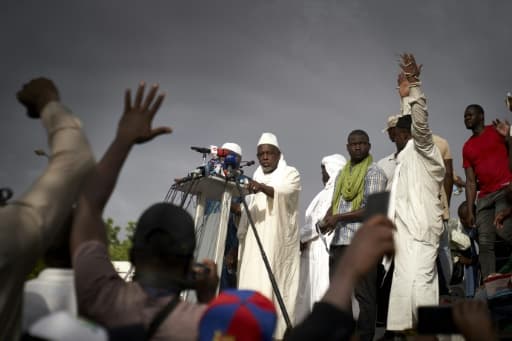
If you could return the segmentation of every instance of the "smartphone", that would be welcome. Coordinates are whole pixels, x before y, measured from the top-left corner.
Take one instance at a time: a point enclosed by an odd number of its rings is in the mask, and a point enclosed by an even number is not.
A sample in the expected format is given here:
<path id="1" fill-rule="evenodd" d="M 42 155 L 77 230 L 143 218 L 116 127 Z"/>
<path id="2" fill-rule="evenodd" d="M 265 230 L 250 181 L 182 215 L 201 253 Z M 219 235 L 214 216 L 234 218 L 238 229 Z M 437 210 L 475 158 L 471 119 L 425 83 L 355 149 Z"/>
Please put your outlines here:
<path id="1" fill-rule="evenodd" d="M 379 214 L 387 216 L 389 203 L 389 199 L 390 193 L 386 191 L 382 191 L 384 192 L 374 193 L 369 195 L 367 201 L 364 213 L 364 220 L 367 220 L 372 217 Z"/>
<path id="2" fill-rule="evenodd" d="M 418 322 L 417 329 L 419 334 L 458 334 L 460 329 L 455 325 L 452 314 L 452 308 L 451 304 L 446 306 L 424 306 L 418 308 Z"/>

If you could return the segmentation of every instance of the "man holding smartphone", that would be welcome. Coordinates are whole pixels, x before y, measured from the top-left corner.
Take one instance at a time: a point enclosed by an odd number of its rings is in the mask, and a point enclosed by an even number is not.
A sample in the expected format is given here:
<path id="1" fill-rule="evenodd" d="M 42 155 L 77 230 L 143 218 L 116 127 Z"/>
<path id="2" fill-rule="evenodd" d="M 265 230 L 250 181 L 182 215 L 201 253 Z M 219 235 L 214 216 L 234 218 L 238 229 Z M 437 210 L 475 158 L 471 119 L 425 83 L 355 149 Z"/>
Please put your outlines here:
<path id="1" fill-rule="evenodd" d="M 335 232 L 330 251 L 333 256 L 329 271 L 332 275 L 337 263 L 345 251 L 352 242 L 355 233 L 362 227 L 369 195 L 373 193 L 383 192 L 386 188 L 386 176 L 373 160 L 370 150 L 371 146 L 368 134 L 362 130 L 355 130 L 348 134 L 347 143 L 347 150 L 350 156 L 350 161 L 342 169 L 336 177 L 331 205 L 323 221 L 321 229 L 323 233 Z M 377 309 L 377 266 L 365 275 L 355 288 L 355 296 L 358 302 L 360 310 L 357 326 L 360 340 L 373 340 L 375 328 Z"/>

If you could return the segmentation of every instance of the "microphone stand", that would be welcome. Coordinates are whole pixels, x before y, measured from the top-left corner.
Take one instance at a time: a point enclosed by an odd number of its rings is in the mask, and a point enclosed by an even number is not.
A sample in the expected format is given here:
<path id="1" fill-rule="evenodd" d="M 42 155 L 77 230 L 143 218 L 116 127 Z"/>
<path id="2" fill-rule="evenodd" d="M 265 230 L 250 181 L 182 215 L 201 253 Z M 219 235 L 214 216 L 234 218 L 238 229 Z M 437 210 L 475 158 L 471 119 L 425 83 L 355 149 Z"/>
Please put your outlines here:
<path id="1" fill-rule="evenodd" d="M 242 191 L 239 180 L 240 180 L 240 176 L 235 179 L 236 185 L 249 222 L 257 243 L 259 249 L 273 289 L 275 295 L 279 305 L 279 307 L 284 318 L 288 330 L 292 329 L 292 324 L 288 313 L 281 294 L 276 281 L 269 262 L 260 239 L 253 220 L 251 215 L 244 195 L 242 195 Z"/>

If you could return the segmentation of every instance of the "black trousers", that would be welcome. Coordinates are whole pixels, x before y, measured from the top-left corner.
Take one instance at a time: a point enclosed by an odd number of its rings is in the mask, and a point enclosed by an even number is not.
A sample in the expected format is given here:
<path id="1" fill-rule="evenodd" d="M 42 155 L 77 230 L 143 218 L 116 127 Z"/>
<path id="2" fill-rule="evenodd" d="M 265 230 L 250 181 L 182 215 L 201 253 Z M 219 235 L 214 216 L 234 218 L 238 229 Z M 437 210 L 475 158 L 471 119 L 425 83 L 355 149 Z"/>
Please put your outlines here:
<path id="1" fill-rule="evenodd" d="M 369 341 L 373 340 L 375 332 L 377 309 L 377 266 L 356 284 L 354 295 L 359 303 L 360 312 L 357 324 L 357 331 L 361 340 L 364 341 L 368 340 Z M 348 245 L 331 245 L 330 276 L 332 277 L 335 267 L 345 251 Z"/>

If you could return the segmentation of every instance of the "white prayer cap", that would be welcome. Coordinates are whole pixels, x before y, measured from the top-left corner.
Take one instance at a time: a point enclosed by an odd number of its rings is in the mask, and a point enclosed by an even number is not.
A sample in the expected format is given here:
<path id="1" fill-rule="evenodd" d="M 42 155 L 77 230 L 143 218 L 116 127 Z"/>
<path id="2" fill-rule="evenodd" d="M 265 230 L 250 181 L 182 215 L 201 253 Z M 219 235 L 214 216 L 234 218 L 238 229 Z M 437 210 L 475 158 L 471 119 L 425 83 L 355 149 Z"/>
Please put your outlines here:
<path id="1" fill-rule="evenodd" d="M 277 139 L 277 138 L 273 133 L 265 132 L 261 135 L 257 145 L 258 146 L 265 144 L 273 145 L 279 149 L 279 145 Z"/>
<path id="2" fill-rule="evenodd" d="M 332 154 L 334 155 L 330 155 L 323 158 L 321 163 L 325 168 L 330 177 L 331 178 L 335 178 L 338 173 L 345 165 L 346 163 L 346 158 L 339 154 Z"/>
<path id="3" fill-rule="evenodd" d="M 242 150 L 240 146 L 238 144 L 230 142 L 227 142 L 223 144 L 221 148 L 223 149 L 227 149 L 239 155 L 240 156 L 242 156 Z"/>
<path id="4" fill-rule="evenodd" d="M 383 133 L 387 132 L 390 128 L 396 127 L 397 122 L 399 117 L 399 115 L 392 115 L 388 117 L 387 122 L 387 127 L 382 130 Z"/>

